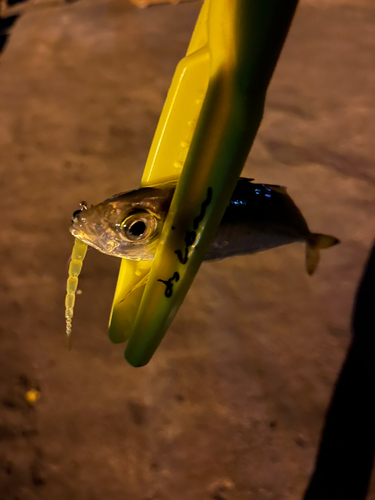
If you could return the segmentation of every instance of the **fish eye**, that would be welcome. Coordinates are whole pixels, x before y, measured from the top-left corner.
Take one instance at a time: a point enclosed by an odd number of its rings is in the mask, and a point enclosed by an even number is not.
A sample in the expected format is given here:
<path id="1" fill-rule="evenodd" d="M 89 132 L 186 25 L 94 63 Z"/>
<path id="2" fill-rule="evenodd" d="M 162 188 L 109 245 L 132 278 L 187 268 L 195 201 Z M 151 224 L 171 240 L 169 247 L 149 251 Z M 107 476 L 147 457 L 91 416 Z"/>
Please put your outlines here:
<path id="1" fill-rule="evenodd" d="M 140 213 L 136 213 L 129 216 L 122 222 L 121 226 L 123 230 L 123 233 L 126 239 L 132 241 L 139 241 L 144 240 L 152 235 L 153 232 L 156 227 L 156 219 L 152 215 L 147 212 L 142 212 Z"/>
<path id="2" fill-rule="evenodd" d="M 146 230 L 146 225 L 144 221 L 142 220 L 138 221 L 136 221 L 131 224 L 128 229 L 129 234 L 130 234 L 135 237 L 139 237 L 143 235 L 143 234 Z"/>

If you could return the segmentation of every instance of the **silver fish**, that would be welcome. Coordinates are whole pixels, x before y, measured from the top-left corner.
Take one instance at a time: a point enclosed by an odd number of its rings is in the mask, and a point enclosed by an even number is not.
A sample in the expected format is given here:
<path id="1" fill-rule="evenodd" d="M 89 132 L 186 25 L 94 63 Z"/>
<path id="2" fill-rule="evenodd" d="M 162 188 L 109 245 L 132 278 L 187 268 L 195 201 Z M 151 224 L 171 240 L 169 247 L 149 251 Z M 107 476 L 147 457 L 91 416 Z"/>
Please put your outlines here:
<path id="1" fill-rule="evenodd" d="M 309 275 L 314 272 L 319 261 L 319 249 L 328 248 L 340 242 L 333 236 L 311 233 L 301 212 L 282 186 L 252 183 L 252 179 L 240 178 L 222 220 L 216 235 L 207 252 L 204 260 L 214 260 L 242 254 L 250 254 L 299 241 L 306 242 L 306 268 Z M 175 184 L 162 187 L 144 188 L 116 195 L 90 208 L 84 204 L 74 213 L 70 232 L 78 239 L 106 254 L 134 260 L 153 260 L 166 216 L 175 190 Z"/>

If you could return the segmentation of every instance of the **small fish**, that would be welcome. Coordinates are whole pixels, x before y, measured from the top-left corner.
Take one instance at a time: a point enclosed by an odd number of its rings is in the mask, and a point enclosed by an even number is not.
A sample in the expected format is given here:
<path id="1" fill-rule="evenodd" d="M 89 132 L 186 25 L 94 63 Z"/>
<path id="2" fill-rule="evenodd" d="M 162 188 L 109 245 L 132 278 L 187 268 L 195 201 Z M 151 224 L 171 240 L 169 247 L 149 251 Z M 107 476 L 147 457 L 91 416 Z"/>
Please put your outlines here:
<path id="1" fill-rule="evenodd" d="M 319 250 L 336 245 L 340 241 L 333 236 L 311 233 L 302 214 L 287 193 L 285 188 L 280 186 L 253 183 L 251 179 L 240 178 L 227 208 L 215 237 L 208 250 L 204 260 L 215 260 L 237 255 L 254 253 L 299 241 L 306 242 L 306 269 L 309 274 L 313 274 L 319 261 Z M 162 187 L 154 187 L 144 188 L 116 195 L 90 208 L 84 207 L 74 213 L 70 231 L 76 238 L 106 254 L 134 260 L 153 260 L 166 216 L 175 190 L 175 184 Z"/>

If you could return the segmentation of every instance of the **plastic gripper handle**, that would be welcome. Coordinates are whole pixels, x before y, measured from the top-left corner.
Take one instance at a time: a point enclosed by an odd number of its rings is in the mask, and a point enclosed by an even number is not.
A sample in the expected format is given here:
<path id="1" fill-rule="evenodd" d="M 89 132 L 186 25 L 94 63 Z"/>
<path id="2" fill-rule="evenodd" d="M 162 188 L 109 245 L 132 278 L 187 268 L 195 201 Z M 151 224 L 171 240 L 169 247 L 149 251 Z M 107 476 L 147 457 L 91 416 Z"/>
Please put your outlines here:
<path id="1" fill-rule="evenodd" d="M 140 286 L 124 299 L 126 271 L 140 272 L 137 264 L 122 263 L 114 304 L 110 332 L 111 340 L 128 339 L 125 357 L 132 366 L 142 366 L 151 359 L 182 302 L 200 266 L 210 242 L 214 236 L 247 157 L 261 121 L 267 88 L 297 5 L 297 0 L 205 0 L 186 56 L 178 66 L 159 122 L 141 185 L 155 185 L 179 178 L 155 258 L 151 266 L 141 263 Z M 134 293 L 134 304 L 130 307 L 130 298 Z M 121 325 L 129 327 L 126 335 Z"/>

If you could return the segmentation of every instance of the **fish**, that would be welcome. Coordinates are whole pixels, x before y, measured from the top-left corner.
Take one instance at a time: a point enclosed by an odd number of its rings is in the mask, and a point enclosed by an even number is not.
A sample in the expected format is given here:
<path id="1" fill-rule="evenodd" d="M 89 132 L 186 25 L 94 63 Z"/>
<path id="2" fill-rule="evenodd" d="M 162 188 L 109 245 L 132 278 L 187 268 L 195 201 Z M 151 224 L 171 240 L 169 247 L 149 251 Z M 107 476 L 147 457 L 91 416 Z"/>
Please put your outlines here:
<path id="1" fill-rule="evenodd" d="M 296 242 L 306 242 L 306 269 L 309 275 L 313 274 L 319 262 L 321 249 L 329 248 L 339 243 L 338 239 L 332 236 L 311 232 L 301 212 L 288 194 L 285 187 L 276 185 L 253 183 L 254 179 L 240 178 L 236 186 L 216 234 L 205 256 L 205 260 L 214 261 L 238 255 L 251 254 Z M 147 187 L 116 195 L 90 208 L 83 202 L 80 209 L 74 212 L 70 231 L 74 237 L 105 254 L 133 260 L 153 260 L 156 252 L 166 216 L 177 184 L 168 184 L 164 186 Z"/>

